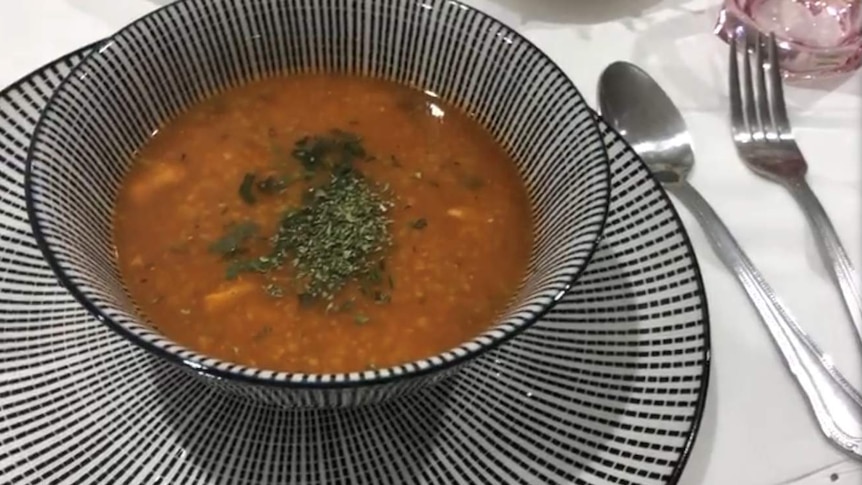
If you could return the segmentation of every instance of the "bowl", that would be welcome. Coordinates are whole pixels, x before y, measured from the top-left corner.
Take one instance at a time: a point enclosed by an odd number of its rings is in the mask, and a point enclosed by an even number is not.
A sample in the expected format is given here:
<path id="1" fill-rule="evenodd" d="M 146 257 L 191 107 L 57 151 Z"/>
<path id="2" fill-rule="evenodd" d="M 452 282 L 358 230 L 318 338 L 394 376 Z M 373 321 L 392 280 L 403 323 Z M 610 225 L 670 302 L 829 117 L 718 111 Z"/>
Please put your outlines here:
<path id="1" fill-rule="evenodd" d="M 100 45 L 60 84 L 38 122 L 26 163 L 26 206 L 37 242 L 60 282 L 94 317 L 140 348 L 227 392 L 264 403 L 290 407 L 342 407 L 376 403 L 430 386 L 534 324 L 564 295 L 587 264 L 601 234 L 610 201 L 609 163 L 600 132 L 586 103 L 572 82 L 541 50 L 498 21 L 470 7 L 448 0 L 259 0 L 186 0 L 172 3 L 128 25 Z M 166 122 L 191 105 L 225 89 L 262 77 L 307 72 L 345 73 L 383 78 L 433 92 L 469 113 L 492 134 L 516 161 L 528 192 L 534 223 L 534 244 L 524 283 L 508 311 L 489 330 L 439 355 L 387 368 L 342 374 L 301 374 L 253 368 L 204 355 L 169 340 L 139 315 L 118 271 L 112 232 L 112 213 L 119 189 L 138 149 Z"/>

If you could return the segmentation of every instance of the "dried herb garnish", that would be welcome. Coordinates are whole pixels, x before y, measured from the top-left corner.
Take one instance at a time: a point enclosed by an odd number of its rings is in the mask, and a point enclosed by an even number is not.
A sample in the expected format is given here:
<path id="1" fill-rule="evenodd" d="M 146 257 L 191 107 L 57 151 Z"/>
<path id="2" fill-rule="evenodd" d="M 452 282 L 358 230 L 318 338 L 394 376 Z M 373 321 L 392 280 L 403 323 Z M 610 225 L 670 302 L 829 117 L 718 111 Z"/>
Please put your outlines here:
<path id="1" fill-rule="evenodd" d="M 371 160 L 357 135 L 334 129 L 326 134 L 300 139 L 290 154 L 300 163 L 305 180 L 326 181 L 310 188 L 303 195 L 301 205 L 287 210 L 280 219 L 274 235 L 270 239 L 272 246 L 268 255 L 251 259 L 232 258 L 226 269 L 226 278 L 232 279 L 245 272 L 267 273 L 284 268 L 291 270 L 300 304 L 306 306 L 322 300 L 328 302 L 327 310 L 346 311 L 353 303 L 338 303 L 335 295 L 351 281 L 359 282 L 365 292 L 379 303 L 390 302 L 390 295 L 380 290 L 373 291 L 370 287 L 382 285 L 387 277 L 383 263 L 384 251 L 390 243 L 388 211 L 391 205 L 387 186 L 378 186 L 365 178 L 354 166 L 355 162 Z M 282 192 L 297 177 L 272 175 L 260 179 L 254 174 L 245 174 L 239 195 L 249 204 L 257 200 L 255 190 L 262 194 L 276 194 Z M 246 227 L 233 227 L 222 239 L 213 244 L 213 250 L 232 257 L 242 250 L 242 243 L 255 233 Z M 263 287 L 273 297 L 283 296 L 283 290 L 279 285 L 269 284 Z M 274 154 L 278 160 L 284 154 L 273 144 Z M 391 290 L 393 281 L 388 277 Z"/>
<path id="2" fill-rule="evenodd" d="M 210 244 L 209 250 L 226 258 L 232 257 L 244 251 L 244 243 L 258 232 L 259 228 L 257 224 L 251 221 L 245 221 L 228 226 L 224 236 L 218 240 Z"/>
<path id="3" fill-rule="evenodd" d="M 347 312 L 353 309 L 355 305 L 355 299 L 351 298 L 344 301 L 337 303 L 334 301 L 329 301 L 327 304 L 325 309 L 327 313 L 335 312 L 339 313 L 343 312 Z"/>
<path id="4" fill-rule="evenodd" d="M 305 170 L 309 172 L 315 172 L 321 169 L 331 170 L 336 175 L 353 169 L 353 162 L 370 159 L 363 146 L 360 137 L 354 134 L 339 130 L 333 130 L 326 134 L 306 137 L 301 139 L 296 143 L 292 152 L 293 157 L 299 160 Z"/>
<path id="5" fill-rule="evenodd" d="M 256 186 L 259 191 L 264 194 L 270 195 L 279 193 L 283 191 L 291 184 L 295 181 L 295 178 L 290 176 L 284 176 L 270 175 L 257 182 Z"/>
<path id="6" fill-rule="evenodd" d="M 426 218 L 419 218 L 410 222 L 410 227 L 417 230 L 421 230 L 427 227 L 428 226 L 428 222 Z"/>
<path id="7" fill-rule="evenodd" d="M 327 185 L 317 191 L 313 203 L 283 215 L 275 242 L 275 260 L 290 260 L 306 292 L 315 298 L 331 299 L 349 280 L 373 276 L 383 251 L 389 245 L 388 220 L 387 215 L 388 203 L 366 180 L 353 171 L 342 175 L 335 175 Z"/>
<path id="8" fill-rule="evenodd" d="M 373 295 L 374 297 L 374 301 L 379 304 L 385 304 L 391 302 L 391 295 L 387 292 L 380 290 L 375 290 Z"/>
<path id="9" fill-rule="evenodd" d="M 242 200 L 247 204 L 251 205 L 256 202 L 256 198 L 253 192 L 254 184 L 256 177 L 254 173 L 246 173 L 243 178 L 241 183 L 239 187 L 239 195 Z"/>
<path id="10" fill-rule="evenodd" d="M 282 217 L 276 235 L 272 238 L 273 250 L 269 255 L 248 261 L 239 261 L 229 266 L 228 277 L 234 277 L 244 271 L 268 272 L 289 263 L 294 270 L 301 294 L 308 298 L 329 300 L 351 280 L 369 279 L 375 282 L 381 281 L 379 263 L 383 250 L 390 244 L 387 213 L 389 204 L 385 197 L 358 173 L 352 171 L 341 175 L 333 175 L 329 183 L 315 189 L 311 198 L 301 207 L 287 211 Z"/>
<path id="11" fill-rule="evenodd" d="M 265 177 L 258 179 L 257 174 L 249 172 L 245 174 L 240 184 L 238 192 L 241 199 L 247 204 L 252 205 L 257 202 L 256 191 L 265 195 L 274 195 L 282 192 L 289 186 L 296 181 L 300 177 L 293 175 L 282 175 L 270 174 Z"/>
<path id="12" fill-rule="evenodd" d="M 367 316 L 361 313 L 357 313 L 354 317 L 354 321 L 359 325 L 363 325 L 369 322 L 370 318 Z"/>
<path id="13" fill-rule="evenodd" d="M 274 283 L 271 283 L 264 286 L 265 292 L 270 296 L 274 298 L 281 298 L 284 294 L 284 290 L 281 286 Z"/>

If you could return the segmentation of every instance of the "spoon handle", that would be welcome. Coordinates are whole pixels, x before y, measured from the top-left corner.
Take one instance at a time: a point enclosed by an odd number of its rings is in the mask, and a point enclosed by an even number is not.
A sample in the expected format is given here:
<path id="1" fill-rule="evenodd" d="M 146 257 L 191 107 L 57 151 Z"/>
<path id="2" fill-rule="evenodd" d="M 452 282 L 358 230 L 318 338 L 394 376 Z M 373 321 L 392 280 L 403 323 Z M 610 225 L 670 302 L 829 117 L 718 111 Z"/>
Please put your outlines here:
<path id="1" fill-rule="evenodd" d="M 709 239 L 711 245 L 722 261 L 736 276 L 756 308 L 799 386 L 805 395 L 823 433 L 840 448 L 862 459 L 862 398 L 833 365 L 829 356 L 825 355 L 811 338 L 801 329 L 788 310 L 742 250 L 727 228 L 705 199 L 687 182 L 664 186 L 682 201 L 698 220 Z"/>

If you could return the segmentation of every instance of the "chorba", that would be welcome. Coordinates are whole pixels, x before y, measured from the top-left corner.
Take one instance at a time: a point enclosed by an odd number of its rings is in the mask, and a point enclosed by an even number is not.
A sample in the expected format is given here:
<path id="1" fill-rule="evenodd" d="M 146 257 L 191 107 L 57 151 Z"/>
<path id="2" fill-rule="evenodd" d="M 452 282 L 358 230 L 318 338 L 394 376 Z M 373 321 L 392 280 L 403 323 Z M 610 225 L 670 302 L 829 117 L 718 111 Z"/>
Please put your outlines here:
<path id="1" fill-rule="evenodd" d="M 352 372 L 394 365 L 432 356 L 473 338 L 493 324 L 515 294 L 525 274 L 533 237 L 528 196 L 514 161 L 474 119 L 433 95 L 387 81 L 360 77 L 310 74 L 264 79 L 223 92 L 189 109 L 158 131 L 140 151 L 120 190 L 115 213 L 115 240 L 122 276 L 142 315 L 168 337 L 185 346 L 220 359 L 271 370 L 314 373 Z"/>

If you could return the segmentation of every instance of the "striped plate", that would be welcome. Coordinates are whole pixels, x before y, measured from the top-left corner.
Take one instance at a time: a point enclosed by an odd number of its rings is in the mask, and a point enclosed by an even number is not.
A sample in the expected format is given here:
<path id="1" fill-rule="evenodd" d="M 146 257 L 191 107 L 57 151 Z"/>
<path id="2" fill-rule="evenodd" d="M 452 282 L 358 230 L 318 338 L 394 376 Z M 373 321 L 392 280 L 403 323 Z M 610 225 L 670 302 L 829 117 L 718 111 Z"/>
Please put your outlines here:
<path id="1" fill-rule="evenodd" d="M 689 453 L 702 413 L 709 367 L 708 313 L 701 278 L 689 240 L 669 200 L 628 146 L 606 124 L 601 124 L 611 160 L 613 199 L 605 233 L 595 256 L 573 291 L 546 318 L 513 341 L 489 353 L 453 380 L 403 400 L 373 407 L 338 411 L 286 411 L 229 399 L 134 346 L 89 316 L 55 280 L 31 236 L 23 199 L 23 165 L 30 136 L 42 108 L 58 83 L 87 52 L 86 48 L 48 65 L 0 92 L 0 483 L 179 483 L 392 484 L 676 484 Z"/>

